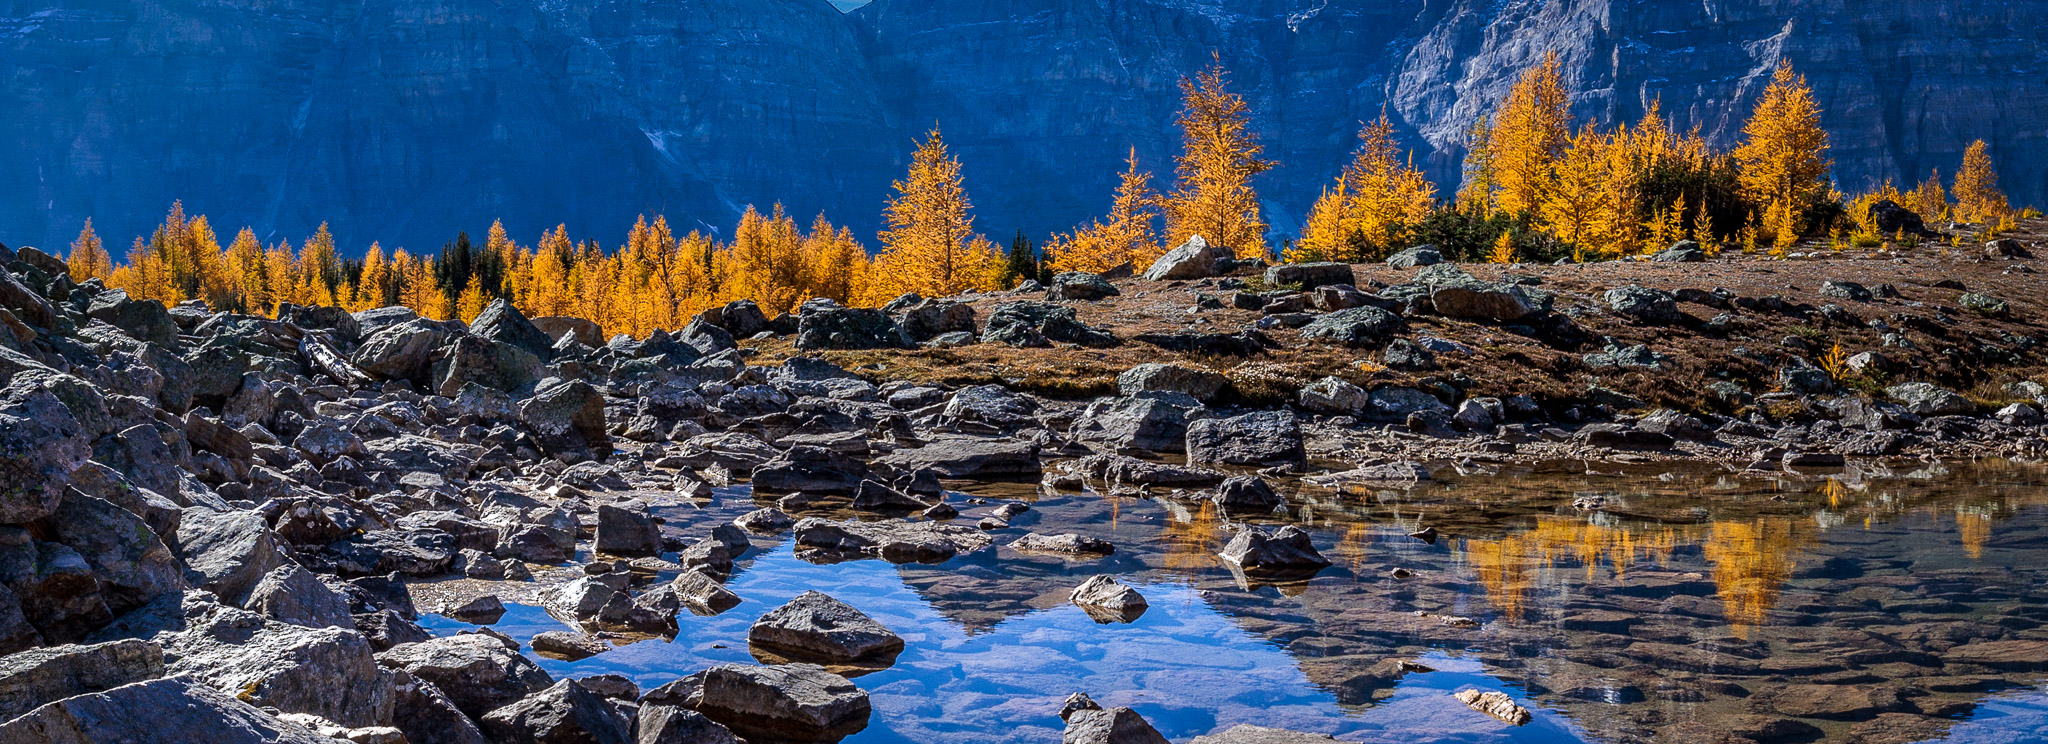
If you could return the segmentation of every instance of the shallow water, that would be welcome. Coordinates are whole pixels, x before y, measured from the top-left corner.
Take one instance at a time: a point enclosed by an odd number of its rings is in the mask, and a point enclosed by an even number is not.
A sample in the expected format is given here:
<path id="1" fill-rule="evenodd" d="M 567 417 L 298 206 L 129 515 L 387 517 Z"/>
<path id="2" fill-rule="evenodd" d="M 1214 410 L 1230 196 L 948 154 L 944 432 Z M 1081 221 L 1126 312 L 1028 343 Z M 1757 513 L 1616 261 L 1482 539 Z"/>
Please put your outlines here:
<path id="1" fill-rule="evenodd" d="M 1303 524 L 1334 565 L 1307 581 L 1268 587 L 1229 571 L 1213 556 L 1230 534 L 1213 509 L 1167 498 L 1131 498 L 996 485 L 972 490 L 983 497 L 1031 500 L 1034 509 L 997 534 L 999 547 L 935 565 L 892 565 L 875 559 L 820 565 L 793 555 L 787 538 L 759 538 L 727 585 L 747 601 L 719 617 L 681 616 L 677 638 L 633 642 L 576 663 L 536 657 L 556 677 L 619 672 L 650 688 L 720 662 L 751 662 L 745 632 L 755 617 L 812 588 L 858 607 L 905 638 L 907 647 L 889 668 L 854 678 L 876 708 L 868 728 L 847 742 L 1056 742 L 1060 700 L 1080 690 L 1105 705 L 1130 705 L 1175 741 L 1247 723 L 1326 733 L 1351 741 L 1428 742 L 1686 741 L 1793 717 L 1792 740 L 2019 742 L 2048 739 L 2048 551 L 2048 472 L 2027 466 L 1951 466 L 1917 472 L 1850 472 L 1821 476 L 1733 474 L 1717 469 L 1472 474 L 1401 489 L 1288 488 L 1293 510 L 1261 521 Z M 1148 597 L 1151 609 L 1132 624 L 1099 624 L 1064 600 L 1068 590 L 1093 573 L 1114 573 Z M 1079 532 L 1115 542 L 1116 555 L 1074 562 L 1000 547 L 1025 532 Z M 757 506 L 743 488 L 722 490 L 708 507 L 665 507 L 671 533 L 694 536 Z M 1468 687 L 1504 691 L 1535 714 L 1531 724 L 1515 728 L 1463 707 L 1449 694 Z M 1979 641 L 2042 641 L 2043 661 L 1962 659 L 1955 648 Z M 520 640 L 566 626 L 537 607 L 515 606 L 494 626 Z M 1416 660 L 1436 671 L 1401 674 L 1388 661 Z M 1407 535 L 1425 524 L 1445 534 L 1433 545 Z M 429 618 L 436 633 L 471 627 L 449 619 Z M 1471 617 L 1477 628 L 1441 622 L 1442 615 Z M 954 495 L 970 519 L 984 509 Z"/>

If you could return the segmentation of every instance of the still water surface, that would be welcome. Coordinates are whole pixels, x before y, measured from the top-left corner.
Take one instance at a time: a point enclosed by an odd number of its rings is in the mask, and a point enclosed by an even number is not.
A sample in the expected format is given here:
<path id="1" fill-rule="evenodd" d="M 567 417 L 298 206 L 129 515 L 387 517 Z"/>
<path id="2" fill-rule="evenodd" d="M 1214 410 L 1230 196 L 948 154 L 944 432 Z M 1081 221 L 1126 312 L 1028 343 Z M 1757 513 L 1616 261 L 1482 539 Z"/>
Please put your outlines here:
<path id="1" fill-rule="evenodd" d="M 1080 690 L 1106 705 L 1130 705 L 1176 742 L 1246 723 L 1333 734 L 1343 740 L 1397 742 L 1566 742 L 1711 741 L 1729 732 L 1774 731 L 1790 740 L 2048 742 L 2048 505 L 2048 470 L 2005 464 L 1814 475 L 1733 473 L 1705 468 L 1604 473 L 1473 473 L 1403 488 L 1290 489 L 1290 512 L 1259 521 L 1304 525 L 1334 565 L 1307 581 L 1268 587 L 1229 571 L 1213 554 L 1229 539 L 1228 521 L 1202 503 L 992 486 L 971 495 L 1029 500 L 1034 509 L 998 535 L 999 546 L 1026 532 L 1075 532 L 1114 541 L 1118 553 L 1099 560 L 1071 560 L 996 548 L 936 565 L 892 565 L 876 559 L 817 565 L 793 553 L 787 538 L 759 538 L 727 585 L 747 601 L 719 617 L 681 616 L 677 637 L 630 643 L 577 663 L 534 657 L 557 678 L 616 671 L 650 688 L 720 662 L 752 662 L 745 635 L 754 618 L 811 588 L 856 606 L 905 638 L 906 649 L 889 668 L 856 677 L 876 709 L 868 728 L 847 742 L 1057 742 L 1059 701 Z M 1148 597 L 1151 609 L 1132 624 L 1100 624 L 1064 600 L 1068 590 L 1093 573 L 1114 573 Z M 759 505 L 742 488 L 721 490 L 712 504 L 663 508 L 671 533 L 695 536 Z M 1531 724 L 1515 728 L 1461 706 L 1449 693 L 1472 687 L 1505 692 L 1534 713 Z M 515 605 L 493 626 L 520 640 L 566 625 L 535 606 Z M 471 625 L 429 617 L 430 629 L 447 634 Z M 1432 544 L 1408 536 L 1427 524 L 1445 536 Z M 1417 661 L 1435 671 L 1402 673 L 1393 661 Z"/>

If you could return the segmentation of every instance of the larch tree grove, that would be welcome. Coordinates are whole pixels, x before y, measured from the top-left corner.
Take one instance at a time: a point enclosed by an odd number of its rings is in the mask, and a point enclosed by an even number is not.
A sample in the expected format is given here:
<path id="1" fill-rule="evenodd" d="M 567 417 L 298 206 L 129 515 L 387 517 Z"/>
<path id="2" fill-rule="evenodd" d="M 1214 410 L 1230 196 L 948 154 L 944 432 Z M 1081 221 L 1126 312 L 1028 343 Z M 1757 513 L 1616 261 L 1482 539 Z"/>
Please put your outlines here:
<path id="1" fill-rule="evenodd" d="M 1054 236 L 1046 248 L 1050 268 L 1057 272 L 1071 271 L 1102 272 L 1127 263 L 1141 272 L 1162 253 L 1155 225 L 1158 219 L 1159 196 L 1151 189 L 1150 174 L 1139 169 L 1135 148 L 1131 149 L 1107 218 L 1097 220 L 1068 234 Z"/>

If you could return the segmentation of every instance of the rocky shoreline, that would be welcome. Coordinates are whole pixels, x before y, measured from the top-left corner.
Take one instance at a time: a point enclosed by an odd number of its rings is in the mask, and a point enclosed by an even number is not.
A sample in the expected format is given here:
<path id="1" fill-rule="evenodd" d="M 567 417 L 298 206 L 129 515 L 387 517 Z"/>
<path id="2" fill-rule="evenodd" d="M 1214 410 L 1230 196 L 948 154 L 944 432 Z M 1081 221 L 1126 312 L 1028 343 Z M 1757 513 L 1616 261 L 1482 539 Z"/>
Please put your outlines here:
<path id="1" fill-rule="evenodd" d="M 1630 266 L 1458 267 L 1415 249 L 1380 265 L 1249 265 L 1192 240 L 1137 276 L 1074 274 L 1000 295 L 900 299 L 878 310 L 816 302 L 776 319 L 743 301 L 708 312 L 674 334 L 604 339 L 594 325 L 571 318 L 527 318 L 500 300 L 469 325 L 421 318 L 400 307 L 360 312 L 287 306 L 273 319 L 162 305 L 67 277 L 62 261 L 30 248 L 0 258 L 0 741 L 607 742 L 833 741 L 868 726 L 872 707 L 850 675 L 891 664 L 905 641 L 857 608 L 815 591 L 760 614 L 748 641 L 783 664 L 720 664 L 648 691 L 617 674 L 555 680 L 492 629 L 435 638 L 418 623 L 422 611 L 488 622 L 511 600 L 538 604 L 582 630 L 534 637 L 532 649 L 562 659 L 603 652 L 603 634 L 673 635 L 678 613 L 726 613 L 740 601 L 724 584 L 760 535 L 787 535 L 805 560 L 936 563 L 1001 544 L 1037 555 L 1107 554 L 1116 546 L 1084 535 L 1018 529 L 1027 502 L 957 496 L 995 482 L 1108 494 L 1160 494 L 1248 520 L 1286 508 L 1295 482 L 1339 489 L 1427 481 L 1436 470 L 1506 463 L 1709 461 L 1749 470 L 1837 470 L 1850 461 L 2047 456 L 2038 291 L 2026 244 L 2006 240 L 1971 260 L 1926 269 L 1965 276 L 1916 284 L 1863 281 L 1849 274 L 1910 274 L 1916 261 L 1710 260 L 1686 245 Z M 1331 565 L 1298 526 L 1233 522 L 1214 554 L 1240 574 L 1281 582 Z M 1076 696 L 1060 714 L 1068 742 L 1164 742 L 1136 712 Z M 693 539 L 664 528 L 659 510 L 697 502 L 744 482 L 758 508 Z M 1079 583 L 1068 599 L 1107 623 L 1144 613 L 1144 597 L 1106 573 Z M 1694 284 L 1708 271 L 1802 273 L 1811 291 Z M 1311 735 L 1241 728 L 1196 742 L 1317 741 Z M 532 586 L 522 597 L 430 588 L 460 579 Z M 1529 715 L 1501 696 L 1472 694 L 1465 704 L 1506 721 Z M 2004 659 L 2038 647 L 1982 649 Z"/>

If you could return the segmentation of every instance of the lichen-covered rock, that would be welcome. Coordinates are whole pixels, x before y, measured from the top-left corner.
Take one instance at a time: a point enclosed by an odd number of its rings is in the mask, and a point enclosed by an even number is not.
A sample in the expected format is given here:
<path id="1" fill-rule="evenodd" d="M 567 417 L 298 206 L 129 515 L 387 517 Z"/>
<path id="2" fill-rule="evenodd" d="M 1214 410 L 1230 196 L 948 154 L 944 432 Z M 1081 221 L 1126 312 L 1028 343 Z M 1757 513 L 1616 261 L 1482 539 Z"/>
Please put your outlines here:
<path id="1" fill-rule="evenodd" d="M 1264 465 L 1303 461 L 1305 453 L 1299 422 L 1290 410 L 1258 411 L 1227 418 L 1209 418 L 1196 421 L 1188 425 L 1187 446 L 1189 463 L 1219 463 L 1237 465 Z"/>

